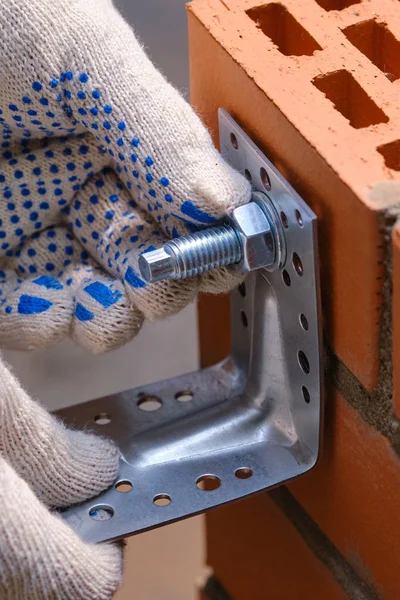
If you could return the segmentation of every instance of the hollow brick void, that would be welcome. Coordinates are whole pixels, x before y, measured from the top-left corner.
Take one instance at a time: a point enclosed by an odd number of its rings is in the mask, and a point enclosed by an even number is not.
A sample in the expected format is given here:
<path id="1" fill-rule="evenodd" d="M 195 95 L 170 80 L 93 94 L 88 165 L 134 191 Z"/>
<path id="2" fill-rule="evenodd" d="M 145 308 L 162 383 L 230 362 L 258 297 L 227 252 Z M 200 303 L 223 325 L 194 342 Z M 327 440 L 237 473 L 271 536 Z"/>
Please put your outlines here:
<path id="1" fill-rule="evenodd" d="M 362 0 L 315 0 L 321 7 L 327 11 L 331 11 L 336 10 L 340 11 L 352 5 L 361 3 Z"/>
<path id="2" fill-rule="evenodd" d="M 392 142 L 378 147 L 377 149 L 379 153 L 383 156 L 385 161 L 385 165 L 389 168 L 393 170 L 400 171 L 400 140 L 396 140 Z"/>
<path id="3" fill-rule="evenodd" d="M 341 70 L 319 76 L 312 81 L 313 85 L 324 94 L 333 104 L 336 109 L 349 121 L 351 126 L 357 129 L 369 126 L 375 124 L 387 122 L 388 118 L 385 114 L 368 95 L 358 82 L 354 78 L 351 73 L 343 69 Z"/>
<path id="4" fill-rule="evenodd" d="M 282 54 L 292 56 L 311 55 L 317 50 L 321 50 L 321 48 L 314 38 L 309 33 L 293 16 L 281 3 L 272 3 L 266 5 L 252 8 L 245 12 L 252 19 L 265 35 L 269 37 L 278 48 Z"/>
<path id="5" fill-rule="evenodd" d="M 395 38 L 393 34 L 388 28 L 387 23 L 377 23 L 373 18 L 350 26 L 342 30 L 349 41 L 373 63 L 377 67 L 383 72 L 390 81 L 394 81 L 400 78 L 400 41 Z"/>

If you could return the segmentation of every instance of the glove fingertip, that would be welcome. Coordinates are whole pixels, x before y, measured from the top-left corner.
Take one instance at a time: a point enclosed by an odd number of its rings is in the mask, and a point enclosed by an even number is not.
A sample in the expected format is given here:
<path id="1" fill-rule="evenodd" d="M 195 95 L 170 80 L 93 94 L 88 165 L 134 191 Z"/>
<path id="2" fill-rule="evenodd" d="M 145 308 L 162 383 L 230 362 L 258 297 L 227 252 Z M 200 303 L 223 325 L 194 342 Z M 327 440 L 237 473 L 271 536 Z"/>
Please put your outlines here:
<path id="1" fill-rule="evenodd" d="M 117 349 L 135 337 L 143 325 L 143 314 L 132 305 L 121 282 L 104 275 L 95 277 L 88 282 L 84 282 L 78 290 L 76 296 L 76 302 L 71 331 L 71 336 L 77 344 L 95 354 L 100 354 Z"/>

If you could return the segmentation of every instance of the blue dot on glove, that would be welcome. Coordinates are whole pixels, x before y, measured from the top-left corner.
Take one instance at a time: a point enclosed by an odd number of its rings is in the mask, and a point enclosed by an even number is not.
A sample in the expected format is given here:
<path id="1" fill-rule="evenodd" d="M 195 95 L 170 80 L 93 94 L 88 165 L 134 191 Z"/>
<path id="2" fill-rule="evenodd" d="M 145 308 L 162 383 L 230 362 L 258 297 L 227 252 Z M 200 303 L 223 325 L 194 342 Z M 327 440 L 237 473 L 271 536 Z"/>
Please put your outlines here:
<path id="1" fill-rule="evenodd" d="M 45 312 L 52 306 L 52 302 L 46 299 L 25 294 L 22 294 L 20 298 L 18 306 L 18 313 L 26 315 L 31 315 Z"/>
<path id="2" fill-rule="evenodd" d="M 103 306 L 106 308 L 108 308 L 117 302 L 122 297 L 122 293 L 118 290 L 112 290 L 107 286 L 100 282 L 93 282 L 83 289 L 84 291 Z"/>

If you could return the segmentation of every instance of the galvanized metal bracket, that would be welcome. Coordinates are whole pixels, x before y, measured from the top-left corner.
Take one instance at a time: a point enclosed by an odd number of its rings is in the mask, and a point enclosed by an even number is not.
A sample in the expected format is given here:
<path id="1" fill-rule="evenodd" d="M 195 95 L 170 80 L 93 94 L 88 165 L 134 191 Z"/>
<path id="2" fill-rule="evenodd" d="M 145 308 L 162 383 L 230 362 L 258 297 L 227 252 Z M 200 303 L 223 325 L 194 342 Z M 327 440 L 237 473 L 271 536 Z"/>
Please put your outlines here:
<path id="1" fill-rule="evenodd" d="M 172 522 L 267 489 L 307 472 L 316 464 L 319 450 L 321 427 L 321 369 L 320 312 L 315 215 L 265 156 L 225 111 L 219 110 L 221 154 L 237 169 L 251 178 L 254 190 L 268 194 L 279 216 L 286 242 L 285 264 L 272 273 L 263 269 L 250 274 L 245 283 L 232 292 L 232 352 L 223 362 L 205 370 L 95 400 L 59 411 L 64 421 L 78 428 L 89 429 L 112 438 L 121 449 L 120 473 L 116 484 L 96 498 L 62 511 L 62 517 L 84 539 L 91 542 L 114 540 Z"/>

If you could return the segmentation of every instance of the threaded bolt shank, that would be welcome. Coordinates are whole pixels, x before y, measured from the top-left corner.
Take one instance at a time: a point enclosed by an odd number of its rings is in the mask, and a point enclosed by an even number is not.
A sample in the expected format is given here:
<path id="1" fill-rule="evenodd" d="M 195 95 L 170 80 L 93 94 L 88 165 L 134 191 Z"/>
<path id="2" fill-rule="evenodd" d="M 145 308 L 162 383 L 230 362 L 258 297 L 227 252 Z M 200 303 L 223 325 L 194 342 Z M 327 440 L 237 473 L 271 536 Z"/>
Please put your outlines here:
<path id="1" fill-rule="evenodd" d="M 162 248 L 142 254 L 139 258 L 139 268 L 144 279 L 149 282 L 155 282 L 164 279 L 175 279 L 188 278 L 202 274 L 212 269 L 233 265 L 236 270 L 246 272 L 261 268 L 272 270 L 279 268 L 284 264 L 286 249 L 284 233 L 280 219 L 269 197 L 259 192 L 253 192 L 251 202 L 235 208 L 228 217 L 229 221 L 225 224 L 200 231 L 167 242 Z"/>
<path id="2" fill-rule="evenodd" d="M 163 279 L 176 279 L 192 277 L 198 275 L 215 268 L 231 265 L 240 262 L 242 258 L 242 247 L 238 236 L 233 227 L 226 225 L 210 228 L 167 242 L 161 249 L 146 253 L 140 256 L 139 265 L 142 275 L 147 282 L 154 282 Z"/>

